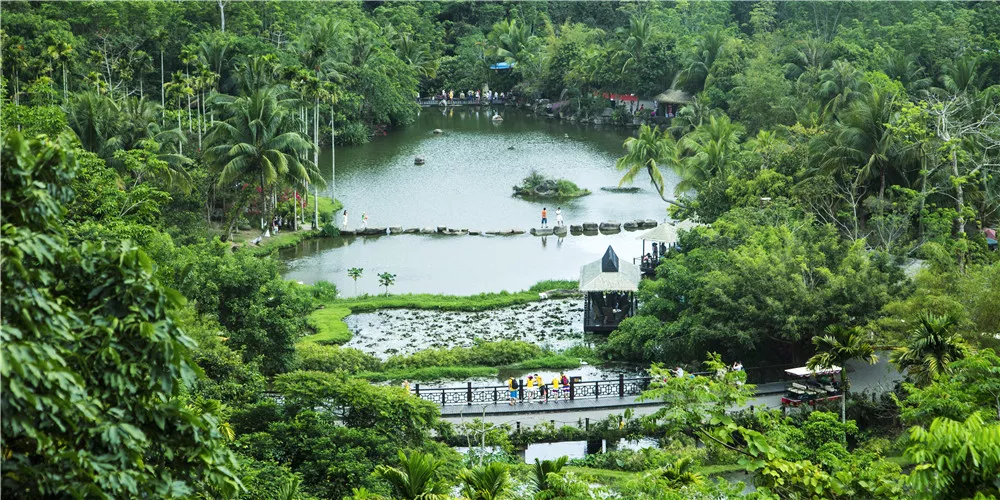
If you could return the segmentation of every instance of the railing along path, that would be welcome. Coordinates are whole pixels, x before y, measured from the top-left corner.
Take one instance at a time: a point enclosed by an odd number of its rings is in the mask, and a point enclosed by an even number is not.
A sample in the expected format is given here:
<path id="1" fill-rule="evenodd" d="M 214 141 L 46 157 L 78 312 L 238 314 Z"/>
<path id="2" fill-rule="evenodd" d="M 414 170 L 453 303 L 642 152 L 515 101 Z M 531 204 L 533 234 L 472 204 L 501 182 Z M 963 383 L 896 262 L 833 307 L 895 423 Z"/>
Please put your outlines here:
<path id="1" fill-rule="evenodd" d="M 508 385 L 484 386 L 473 386 L 471 381 L 464 387 L 426 388 L 416 383 L 410 392 L 420 398 L 443 406 L 456 405 L 491 404 L 506 404 L 510 401 Z M 590 399 L 594 400 L 638 396 L 649 387 L 651 377 L 629 378 L 619 375 L 618 379 L 587 381 L 576 381 L 572 378 L 568 387 L 568 399 L 572 401 L 580 399 Z M 517 389 L 517 399 L 520 403 L 526 400 L 524 381 L 519 379 Z M 555 399 L 554 389 L 550 389 L 549 399 Z M 566 399 L 567 395 L 560 386 L 560 395 Z"/>

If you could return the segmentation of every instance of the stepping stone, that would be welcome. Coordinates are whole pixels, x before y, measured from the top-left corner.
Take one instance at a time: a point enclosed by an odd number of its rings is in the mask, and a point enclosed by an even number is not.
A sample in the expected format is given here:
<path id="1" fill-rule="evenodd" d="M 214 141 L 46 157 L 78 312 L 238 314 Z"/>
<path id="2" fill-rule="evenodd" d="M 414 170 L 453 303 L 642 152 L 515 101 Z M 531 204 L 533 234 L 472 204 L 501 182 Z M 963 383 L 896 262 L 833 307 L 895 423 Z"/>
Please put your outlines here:
<path id="1" fill-rule="evenodd" d="M 403 233 L 403 230 L 401 226 L 391 226 L 387 229 L 389 230 L 389 234 L 398 234 Z"/>
<path id="2" fill-rule="evenodd" d="M 433 234 L 437 231 L 433 228 L 427 227 L 419 229 L 420 234 Z"/>
<path id="3" fill-rule="evenodd" d="M 656 220 L 650 219 L 645 219 L 643 227 L 646 228 L 654 228 L 658 226 L 658 222 Z"/>
<path id="4" fill-rule="evenodd" d="M 537 236 L 546 236 L 554 234 L 553 228 L 531 228 L 530 233 Z"/>
<path id="5" fill-rule="evenodd" d="M 599 228 L 602 232 L 609 231 L 621 231 L 621 224 L 616 221 L 606 221 L 601 223 Z"/>
<path id="6" fill-rule="evenodd" d="M 447 231 L 447 227 L 443 226 L 438 226 L 437 228 L 437 232 L 440 233 L 444 233 Z"/>
<path id="7" fill-rule="evenodd" d="M 480 231 L 476 230 L 472 230 L 468 231 L 468 234 L 474 236 L 478 236 L 482 233 Z"/>
<path id="8" fill-rule="evenodd" d="M 579 232 L 583 230 L 583 226 L 581 225 L 570 225 L 569 227 L 571 232 Z"/>
<path id="9" fill-rule="evenodd" d="M 567 227 L 565 226 L 558 226 L 554 228 L 553 229 L 553 233 L 557 235 L 561 235 L 562 236 L 567 234 Z"/>
<path id="10" fill-rule="evenodd" d="M 340 235 L 343 236 L 354 236 L 356 235 L 356 231 L 354 230 L 340 230 Z"/>
<path id="11" fill-rule="evenodd" d="M 404 230 L 403 231 L 404 234 L 415 234 L 420 232 L 420 228 L 408 228 Z"/>
<path id="12" fill-rule="evenodd" d="M 640 227 L 638 223 L 634 222 L 625 222 L 623 226 L 625 230 L 630 231 L 634 231 L 638 229 Z"/>
<path id="13" fill-rule="evenodd" d="M 584 231 L 596 231 L 599 229 L 599 225 L 596 223 L 591 222 L 587 222 L 582 224 L 582 227 Z"/>

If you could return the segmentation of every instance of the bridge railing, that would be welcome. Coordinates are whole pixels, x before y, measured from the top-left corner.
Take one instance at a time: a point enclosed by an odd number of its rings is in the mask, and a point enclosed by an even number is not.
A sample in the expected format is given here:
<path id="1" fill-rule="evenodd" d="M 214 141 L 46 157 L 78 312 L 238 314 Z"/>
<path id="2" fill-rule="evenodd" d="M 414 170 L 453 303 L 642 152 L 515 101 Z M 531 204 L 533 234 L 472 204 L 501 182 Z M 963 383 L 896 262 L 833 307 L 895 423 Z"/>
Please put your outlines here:
<path id="1" fill-rule="evenodd" d="M 416 384 L 410 391 L 416 396 L 443 406 L 451 405 L 496 404 L 504 404 L 510 401 L 508 386 L 474 386 L 469 381 L 466 387 L 427 388 Z M 560 396 L 570 400 L 623 398 L 627 396 L 637 396 L 649 387 L 651 377 L 628 378 L 621 374 L 617 379 L 587 381 L 571 381 L 566 392 L 560 387 Z M 518 380 L 517 399 L 524 402 L 527 398 L 523 381 Z M 555 399 L 556 395 L 550 388 L 549 400 Z"/>

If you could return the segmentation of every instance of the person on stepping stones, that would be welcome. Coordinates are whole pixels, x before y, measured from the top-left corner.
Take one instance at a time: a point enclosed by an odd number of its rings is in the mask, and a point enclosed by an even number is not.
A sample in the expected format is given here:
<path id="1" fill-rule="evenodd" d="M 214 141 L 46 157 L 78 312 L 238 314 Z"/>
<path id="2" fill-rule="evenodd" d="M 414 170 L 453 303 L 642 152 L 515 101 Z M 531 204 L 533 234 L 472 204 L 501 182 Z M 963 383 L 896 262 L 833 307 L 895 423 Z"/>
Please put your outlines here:
<path id="1" fill-rule="evenodd" d="M 541 214 L 541 227 L 544 228 L 547 226 L 547 207 L 543 207 Z"/>

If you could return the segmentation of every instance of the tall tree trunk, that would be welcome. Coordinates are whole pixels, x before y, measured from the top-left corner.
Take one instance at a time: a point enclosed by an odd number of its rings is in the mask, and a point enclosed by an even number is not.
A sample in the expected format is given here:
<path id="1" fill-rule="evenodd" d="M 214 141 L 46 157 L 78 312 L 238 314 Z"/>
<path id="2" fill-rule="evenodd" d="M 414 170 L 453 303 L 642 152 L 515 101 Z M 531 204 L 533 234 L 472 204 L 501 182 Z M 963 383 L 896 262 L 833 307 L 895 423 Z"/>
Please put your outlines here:
<path id="1" fill-rule="evenodd" d="M 263 169 L 261 169 L 260 175 L 261 203 L 260 212 L 262 229 L 264 229 L 264 237 L 270 237 L 270 220 L 266 217 L 267 213 L 266 209 L 268 194 L 265 186 Z"/>
<path id="2" fill-rule="evenodd" d="M 331 118 L 330 122 L 331 128 L 331 167 L 330 188 L 329 190 L 331 199 L 335 204 L 336 199 L 335 194 L 335 190 L 336 186 L 335 181 L 335 122 L 334 111 L 331 104 Z"/>
<path id="3" fill-rule="evenodd" d="M 964 189 L 962 183 L 958 181 L 960 176 L 958 168 L 957 152 L 955 147 L 952 145 L 951 156 L 952 176 L 955 186 L 955 207 L 957 212 L 953 225 L 953 235 L 957 236 L 965 231 L 964 204 Z"/>
<path id="4" fill-rule="evenodd" d="M 63 94 L 64 98 L 63 100 L 64 104 L 67 100 L 68 96 L 67 70 L 66 63 L 65 60 L 62 65 L 63 81 L 63 90 L 64 90 Z"/>
<path id="5" fill-rule="evenodd" d="M 221 32 L 224 33 L 225 31 L 225 14 L 224 12 L 225 4 L 224 0 L 217 0 L 220 12 L 221 28 Z"/>
<path id="6" fill-rule="evenodd" d="M 163 118 L 165 119 L 165 91 L 164 70 L 163 51 L 161 47 L 160 62 L 161 89 L 160 87 L 161 94 L 161 113 Z"/>
<path id="7" fill-rule="evenodd" d="M 313 134 L 314 142 L 314 165 L 318 172 L 319 152 L 319 134 L 318 130 L 319 116 L 319 99 L 318 96 L 314 98 Z M 318 204 L 319 199 L 318 194 L 318 188 L 314 182 L 314 196 L 313 203 L 314 207 L 313 224 L 313 229 L 315 230 L 319 229 Z"/>

